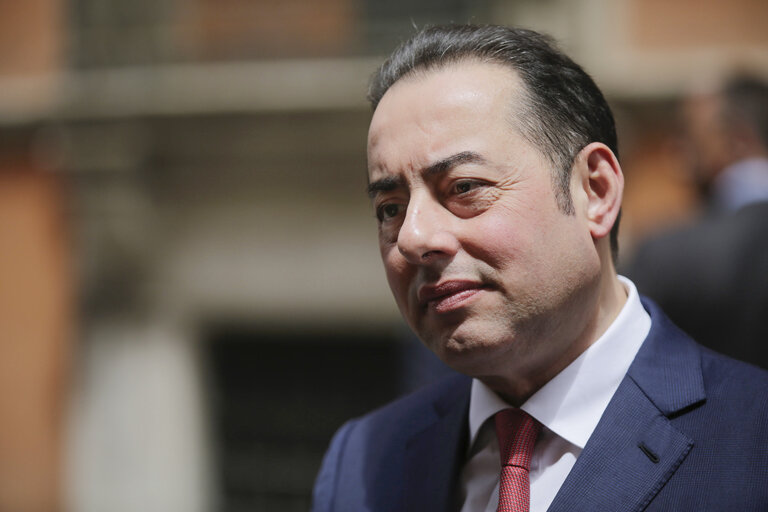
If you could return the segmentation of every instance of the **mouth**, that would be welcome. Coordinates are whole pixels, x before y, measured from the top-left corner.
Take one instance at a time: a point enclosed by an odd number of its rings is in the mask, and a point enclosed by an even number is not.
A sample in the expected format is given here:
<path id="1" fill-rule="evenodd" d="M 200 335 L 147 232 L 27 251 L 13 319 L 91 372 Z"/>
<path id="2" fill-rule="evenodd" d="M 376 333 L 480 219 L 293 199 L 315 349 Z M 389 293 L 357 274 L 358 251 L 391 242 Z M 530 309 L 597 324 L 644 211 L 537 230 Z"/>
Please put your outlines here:
<path id="1" fill-rule="evenodd" d="M 422 308 L 431 309 L 438 313 L 447 313 L 459 309 L 467 304 L 467 302 L 486 289 L 488 288 L 482 284 L 475 281 L 463 280 L 452 280 L 443 282 L 436 285 L 424 285 L 420 287 L 417 293 L 417 297 L 419 304 Z"/>

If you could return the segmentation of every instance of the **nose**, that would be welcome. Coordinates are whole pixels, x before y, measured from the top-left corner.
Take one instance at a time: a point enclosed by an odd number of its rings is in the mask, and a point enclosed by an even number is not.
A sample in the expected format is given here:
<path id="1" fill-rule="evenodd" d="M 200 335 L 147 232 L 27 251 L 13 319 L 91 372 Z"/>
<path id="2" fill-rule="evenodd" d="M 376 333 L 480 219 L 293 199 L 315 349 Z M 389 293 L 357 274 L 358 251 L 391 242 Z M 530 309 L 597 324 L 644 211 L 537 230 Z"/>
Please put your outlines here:
<path id="1" fill-rule="evenodd" d="M 450 258 L 458 251 L 459 243 L 452 230 L 452 214 L 432 198 L 421 198 L 412 196 L 407 208 L 403 223 L 400 227 L 397 240 L 398 249 L 408 262 L 418 265 L 428 264 L 439 259 Z"/>

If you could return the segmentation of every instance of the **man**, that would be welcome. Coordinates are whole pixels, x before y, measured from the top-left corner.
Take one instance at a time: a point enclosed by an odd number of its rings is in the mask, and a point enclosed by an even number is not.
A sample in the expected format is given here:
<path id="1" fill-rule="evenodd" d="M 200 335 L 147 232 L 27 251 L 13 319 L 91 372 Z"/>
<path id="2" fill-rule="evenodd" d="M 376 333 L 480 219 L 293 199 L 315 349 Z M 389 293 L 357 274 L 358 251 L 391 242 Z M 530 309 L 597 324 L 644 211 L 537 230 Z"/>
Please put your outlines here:
<path id="1" fill-rule="evenodd" d="M 642 304 L 633 284 L 615 274 L 613 258 L 623 184 L 612 115 L 599 89 L 581 69 L 536 32 L 499 27 L 454 26 L 424 29 L 397 50 L 373 77 L 369 96 L 375 109 L 368 136 L 369 188 L 378 220 L 380 249 L 389 284 L 402 314 L 424 343 L 449 365 L 461 373 L 343 426 L 333 439 L 315 484 L 313 511 L 324 511 L 559 510 L 765 510 L 768 505 L 768 378 L 761 371 L 704 350 L 674 327 L 650 301 Z"/>
<path id="2" fill-rule="evenodd" d="M 691 170 L 708 203 L 707 211 L 693 222 L 671 229 L 643 242 L 626 271 L 641 291 L 657 301 L 677 324 L 702 344 L 728 355 L 768 369 L 768 221 L 768 84 L 750 76 L 734 76 L 717 92 L 689 96 L 683 108 L 684 131 Z"/>

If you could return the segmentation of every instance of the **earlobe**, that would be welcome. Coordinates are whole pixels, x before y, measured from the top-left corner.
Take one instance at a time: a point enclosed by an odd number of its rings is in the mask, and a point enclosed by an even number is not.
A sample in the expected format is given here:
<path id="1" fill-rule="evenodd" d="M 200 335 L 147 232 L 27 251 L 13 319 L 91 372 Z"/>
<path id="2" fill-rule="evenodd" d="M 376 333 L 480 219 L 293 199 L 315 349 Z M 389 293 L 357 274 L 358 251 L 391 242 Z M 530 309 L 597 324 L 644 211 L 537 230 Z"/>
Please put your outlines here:
<path id="1" fill-rule="evenodd" d="M 580 155 L 584 173 L 582 182 L 587 199 L 586 214 L 592 237 L 596 240 L 608 235 L 617 219 L 621 206 L 624 182 L 622 170 L 613 152 L 605 145 L 601 143 L 591 143 L 582 150 Z"/>

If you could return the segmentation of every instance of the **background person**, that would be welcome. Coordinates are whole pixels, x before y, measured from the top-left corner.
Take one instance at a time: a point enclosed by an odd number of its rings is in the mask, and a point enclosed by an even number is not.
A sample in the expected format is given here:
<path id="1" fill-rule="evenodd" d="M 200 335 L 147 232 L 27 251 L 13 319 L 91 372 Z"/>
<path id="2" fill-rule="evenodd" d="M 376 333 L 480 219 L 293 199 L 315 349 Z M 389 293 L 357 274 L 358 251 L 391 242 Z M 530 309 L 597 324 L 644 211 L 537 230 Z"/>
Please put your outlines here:
<path id="1" fill-rule="evenodd" d="M 704 195 L 707 206 L 703 214 L 693 222 L 656 235 L 641 244 L 626 272 L 636 283 L 641 292 L 656 300 L 677 324 L 701 343 L 722 353 L 768 368 L 768 84 L 754 77 L 736 76 L 727 81 L 721 89 L 712 93 L 692 95 L 683 104 L 684 135 L 690 169 Z"/>

